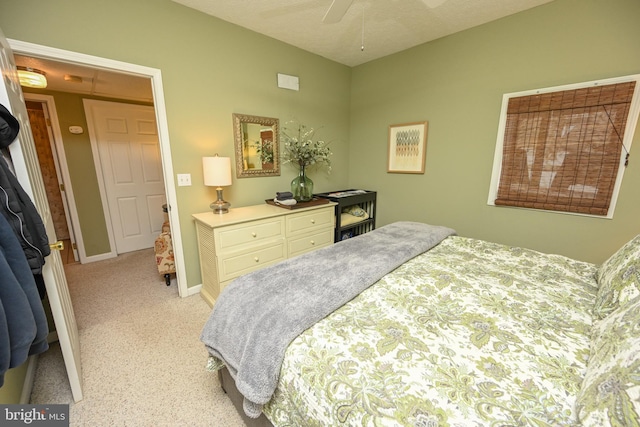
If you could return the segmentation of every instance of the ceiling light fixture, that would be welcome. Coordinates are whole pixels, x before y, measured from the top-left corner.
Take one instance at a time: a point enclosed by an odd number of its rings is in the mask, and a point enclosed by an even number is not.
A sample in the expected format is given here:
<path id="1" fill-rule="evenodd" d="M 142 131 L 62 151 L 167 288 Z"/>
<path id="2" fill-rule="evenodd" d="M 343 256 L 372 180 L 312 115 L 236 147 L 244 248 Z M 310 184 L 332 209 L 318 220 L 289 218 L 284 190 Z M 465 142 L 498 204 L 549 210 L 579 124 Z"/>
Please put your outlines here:
<path id="1" fill-rule="evenodd" d="M 43 71 L 28 67 L 17 67 L 20 85 L 22 86 L 34 88 L 47 88 L 47 82 L 46 75 Z"/>

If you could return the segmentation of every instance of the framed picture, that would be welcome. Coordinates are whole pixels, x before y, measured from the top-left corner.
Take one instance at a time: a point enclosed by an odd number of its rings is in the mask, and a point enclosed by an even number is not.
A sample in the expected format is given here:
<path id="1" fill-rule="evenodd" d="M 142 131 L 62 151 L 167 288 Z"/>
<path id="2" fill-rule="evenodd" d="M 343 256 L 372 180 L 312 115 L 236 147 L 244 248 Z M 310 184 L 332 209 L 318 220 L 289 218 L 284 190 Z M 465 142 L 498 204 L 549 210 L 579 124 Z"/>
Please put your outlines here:
<path id="1" fill-rule="evenodd" d="M 427 134 L 428 122 L 418 122 L 394 125 L 389 125 L 388 164 L 388 173 L 408 173 L 423 174 L 425 170 Z"/>

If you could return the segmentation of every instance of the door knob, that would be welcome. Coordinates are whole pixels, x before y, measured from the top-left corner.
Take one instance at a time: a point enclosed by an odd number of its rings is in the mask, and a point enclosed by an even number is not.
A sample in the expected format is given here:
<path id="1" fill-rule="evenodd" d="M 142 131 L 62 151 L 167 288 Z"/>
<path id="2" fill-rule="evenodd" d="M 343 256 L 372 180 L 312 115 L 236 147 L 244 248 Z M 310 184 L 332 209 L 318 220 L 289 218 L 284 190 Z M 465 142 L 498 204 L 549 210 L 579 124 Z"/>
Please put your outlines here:
<path id="1" fill-rule="evenodd" d="M 64 250 L 64 242 L 60 240 L 53 243 L 49 244 L 50 249 L 53 250 L 57 250 L 61 251 Z"/>

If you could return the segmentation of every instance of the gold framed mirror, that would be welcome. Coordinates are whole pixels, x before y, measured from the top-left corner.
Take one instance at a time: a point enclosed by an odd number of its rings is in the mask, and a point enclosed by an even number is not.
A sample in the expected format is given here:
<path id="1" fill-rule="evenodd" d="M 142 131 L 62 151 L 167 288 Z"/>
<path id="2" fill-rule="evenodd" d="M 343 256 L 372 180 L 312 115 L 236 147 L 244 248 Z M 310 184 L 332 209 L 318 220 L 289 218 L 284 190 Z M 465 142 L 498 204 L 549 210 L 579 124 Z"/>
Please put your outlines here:
<path id="1" fill-rule="evenodd" d="M 248 115 L 233 113 L 236 171 L 237 178 L 252 177 L 280 176 L 279 130 L 279 119 Z"/>

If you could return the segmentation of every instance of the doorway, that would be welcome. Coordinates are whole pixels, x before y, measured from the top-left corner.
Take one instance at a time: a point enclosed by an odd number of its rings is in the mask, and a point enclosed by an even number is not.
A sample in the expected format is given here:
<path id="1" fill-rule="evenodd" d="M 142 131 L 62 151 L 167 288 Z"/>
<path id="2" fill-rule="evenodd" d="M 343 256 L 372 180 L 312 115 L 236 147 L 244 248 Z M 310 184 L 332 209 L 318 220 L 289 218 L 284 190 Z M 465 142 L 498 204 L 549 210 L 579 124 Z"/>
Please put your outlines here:
<path id="1" fill-rule="evenodd" d="M 40 167 L 42 174 L 49 206 L 53 220 L 57 239 L 62 241 L 64 249 L 60 253 L 63 264 L 71 264 L 79 261 L 73 225 L 70 220 L 70 215 L 67 196 L 61 173 L 63 168 L 60 166 L 61 160 L 58 153 L 56 140 L 59 140 L 59 129 L 54 129 L 53 122 L 57 120 L 56 115 L 52 118 L 51 110 L 53 99 L 49 97 L 42 97 L 31 94 L 24 94 L 28 114 Z"/>
<path id="2" fill-rule="evenodd" d="M 96 170 L 102 184 L 102 202 L 108 206 L 107 222 L 115 244 L 115 248 L 118 255 L 128 252 L 154 247 L 155 240 L 161 232 L 164 221 L 163 208 L 166 203 L 154 110 L 152 106 L 136 105 L 120 102 L 83 99 Z"/>
<path id="3" fill-rule="evenodd" d="M 160 70 L 132 64 L 76 53 L 20 41 L 8 40 L 14 54 L 23 55 L 87 67 L 106 70 L 124 74 L 131 74 L 148 78 L 152 88 L 154 106 L 157 122 L 164 184 L 169 211 L 168 215 L 172 232 L 176 270 L 176 279 L 179 295 L 185 297 L 190 295 L 187 287 L 178 208 L 176 201 L 175 183 L 170 150 L 170 145 L 162 85 L 162 79 Z M 77 236 L 79 243 L 81 238 Z"/>

